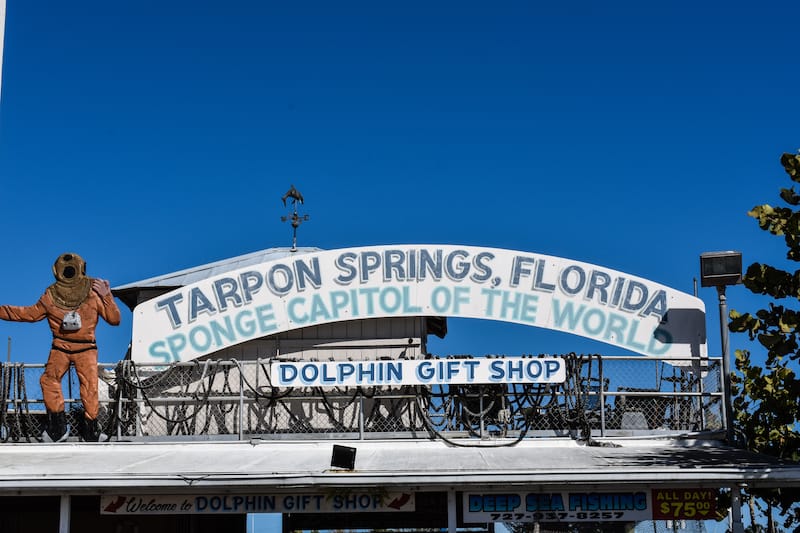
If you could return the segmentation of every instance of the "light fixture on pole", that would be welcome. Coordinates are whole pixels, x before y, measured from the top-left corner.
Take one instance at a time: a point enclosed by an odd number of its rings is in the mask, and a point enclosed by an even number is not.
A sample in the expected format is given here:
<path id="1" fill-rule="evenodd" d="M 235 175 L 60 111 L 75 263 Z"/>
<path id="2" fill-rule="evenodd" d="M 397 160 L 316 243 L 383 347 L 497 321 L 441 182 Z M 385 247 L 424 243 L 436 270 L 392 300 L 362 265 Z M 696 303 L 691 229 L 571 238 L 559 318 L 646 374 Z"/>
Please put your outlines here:
<path id="1" fill-rule="evenodd" d="M 722 407 L 726 430 L 726 438 L 729 444 L 733 444 L 733 419 L 731 397 L 730 368 L 729 341 L 729 331 L 727 325 L 727 315 L 726 286 L 740 284 L 742 280 L 742 253 L 735 251 L 723 251 L 721 252 L 708 252 L 700 255 L 701 287 L 716 287 L 719 300 L 721 347 L 722 354 L 723 392 L 723 400 Z"/>

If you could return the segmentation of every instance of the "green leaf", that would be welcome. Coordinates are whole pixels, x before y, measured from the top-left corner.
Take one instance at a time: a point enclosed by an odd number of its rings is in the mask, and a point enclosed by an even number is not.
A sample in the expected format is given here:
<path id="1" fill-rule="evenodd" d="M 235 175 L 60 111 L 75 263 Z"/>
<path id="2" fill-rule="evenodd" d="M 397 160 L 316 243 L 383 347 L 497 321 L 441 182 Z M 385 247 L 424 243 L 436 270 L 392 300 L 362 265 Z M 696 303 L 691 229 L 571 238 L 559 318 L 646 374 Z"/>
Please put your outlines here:
<path id="1" fill-rule="evenodd" d="M 780 161 L 787 173 L 793 181 L 800 182 L 800 155 L 787 153 L 781 155 Z"/>
<path id="2" fill-rule="evenodd" d="M 793 186 L 789 189 L 781 189 L 780 196 L 784 201 L 792 205 L 796 205 L 800 204 L 800 196 L 796 194 Z"/>

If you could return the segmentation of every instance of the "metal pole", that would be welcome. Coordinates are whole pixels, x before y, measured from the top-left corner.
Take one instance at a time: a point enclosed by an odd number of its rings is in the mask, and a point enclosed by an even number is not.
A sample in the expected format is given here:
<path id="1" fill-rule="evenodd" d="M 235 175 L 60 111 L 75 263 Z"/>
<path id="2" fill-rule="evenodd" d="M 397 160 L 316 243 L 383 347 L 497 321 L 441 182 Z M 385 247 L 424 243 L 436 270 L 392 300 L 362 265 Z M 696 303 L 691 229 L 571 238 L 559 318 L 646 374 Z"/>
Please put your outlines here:
<path id="1" fill-rule="evenodd" d="M 733 445 L 733 413 L 731 399 L 730 359 L 729 350 L 729 331 L 727 325 L 727 314 L 726 285 L 717 286 L 719 299 L 720 315 L 720 325 L 722 356 L 723 388 L 724 402 L 723 400 L 724 417 L 726 428 L 726 440 L 729 445 Z M 743 533 L 744 531 L 741 514 L 741 504 L 739 487 L 733 486 L 731 490 L 731 505 L 729 516 L 730 527 L 732 533 Z"/>
<path id="2" fill-rule="evenodd" d="M 359 428 L 359 440 L 365 440 L 365 432 L 366 430 L 365 425 L 364 402 L 364 398 L 362 394 L 360 394 L 359 397 L 358 407 L 359 411 L 359 416 L 358 420 Z"/>
<path id="3" fill-rule="evenodd" d="M 606 421 L 605 400 L 606 402 L 605 389 L 605 385 L 603 367 L 603 360 L 602 356 L 598 355 L 599 378 L 600 382 L 599 387 L 600 415 L 601 413 L 600 430 L 600 436 L 605 438 Z"/>
<path id="4" fill-rule="evenodd" d="M 238 433 L 238 437 L 239 441 L 243 441 L 244 421 L 245 414 L 244 405 L 244 396 L 243 391 L 244 387 L 243 366 L 241 365 L 239 359 L 236 362 L 239 374 L 239 414 Z"/>
<path id="5" fill-rule="evenodd" d="M 720 284 L 717 288 L 719 300 L 720 320 L 721 348 L 722 348 L 723 398 L 722 406 L 723 410 L 723 419 L 725 424 L 726 434 L 726 440 L 729 445 L 733 445 L 733 413 L 731 399 L 730 361 L 729 346 L 729 333 L 727 325 L 727 315 L 726 286 Z"/>
<path id="6" fill-rule="evenodd" d="M 447 495 L 448 515 L 448 533 L 456 533 L 457 529 L 457 522 L 456 499 L 456 493 L 454 489 L 449 489 Z"/>
<path id="7" fill-rule="evenodd" d="M 740 490 L 738 486 L 731 487 L 731 523 L 730 525 L 732 533 L 743 533 L 744 529 L 741 512 L 741 507 Z"/>
<path id="8" fill-rule="evenodd" d="M 59 533 L 70 533 L 70 513 L 71 497 L 68 495 L 62 495 L 60 498 L 59 530 Z"/>

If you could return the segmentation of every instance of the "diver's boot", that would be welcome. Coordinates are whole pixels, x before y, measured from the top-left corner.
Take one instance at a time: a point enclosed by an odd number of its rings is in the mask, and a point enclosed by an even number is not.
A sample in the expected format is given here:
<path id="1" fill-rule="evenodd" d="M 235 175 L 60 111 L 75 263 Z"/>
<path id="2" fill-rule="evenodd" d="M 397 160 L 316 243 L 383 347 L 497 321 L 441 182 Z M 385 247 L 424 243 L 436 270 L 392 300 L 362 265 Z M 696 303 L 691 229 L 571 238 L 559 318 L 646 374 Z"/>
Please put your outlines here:
<path id="1" fill-rule="evenodd" d="M 67 439 L 69 433 L 67 428 L 65 412 L 61 411 L 59 412 L 48 412 L 48 417 L 46 431 L 47 434 L 53 442 L 61 442 Z"/>
<path id="2" fill-rule="evenodd" d="M 85 418 L 82 425 L 81 430 L 81 436 L 84 441 L 89 442 L 98 442 L 100 435 L 100 429 L 98 423 L 96 419 L 91 419 Z"/>

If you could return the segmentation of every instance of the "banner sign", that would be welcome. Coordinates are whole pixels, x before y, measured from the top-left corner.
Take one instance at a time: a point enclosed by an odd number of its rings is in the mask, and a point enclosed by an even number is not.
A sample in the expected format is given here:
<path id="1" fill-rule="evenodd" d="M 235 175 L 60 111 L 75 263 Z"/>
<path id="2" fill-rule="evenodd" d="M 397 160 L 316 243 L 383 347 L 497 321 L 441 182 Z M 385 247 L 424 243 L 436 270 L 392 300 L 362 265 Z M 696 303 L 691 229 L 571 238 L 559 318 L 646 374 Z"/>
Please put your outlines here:
<path id="1" fill-rule="evenodd" d="M 100 514 L 132 514 L 143 515 L 166 514 L 212 514 L 235 513 L 320 513 L 343 512 L 413 512 L 415 508 L 414 492 L 390 493 L 351 492 L 339 494 L 327 495 L 318 493 L 276 494 L 220 494 L 184 496 L 178 495 L 103 495 L 100 501 Z"/>
<path id="2" fill-rule="evenodd" d="M 717 489 L 652 489 L 652 499 L 654 503 L 653 520 L 697 520 L 714 519 L 716 514 L 716 504 L 718 497 Z"/>
<path id="3" fill-rule="evenodd" d="M 397 245 L 343 249 L 295 255 L 222 273 L 172 291 L 138 305 L 134 310 L 132 359 L 139 363 L 162 364 L 191 360 L 249 340 L 309 326 L 360 319 L 406 316 L 442 316 L 499 320 L 567 332 L 650 356 L 706 357 L 705 308 L 700 299 L 647 280 L 591 264 L 538 254 L 492 248 L 446 245 Z"/>
<path id="4" fill-rule="evenodd" d="M 618 521 L 632 522 L 652 519 L 649 491 L 601 492 L 545 492 L 517 493 L 513 492 L 495 493 L 463 493 L 463 518 L 465 523 L 506 522 L 595 522 Z"/>
<path id="5" fill-rule="evenodd" d="M 272 362 L 271 369 L 272 383 L 277 386 L 288 387 L 318 386 L 403 385 L 482 384 L 527 383 L 563 383 L 566 379 L 566 370 L 564 360 L 559 358 L 505 357 L 504 358 L 450 359 L 334 362 Z"/>

